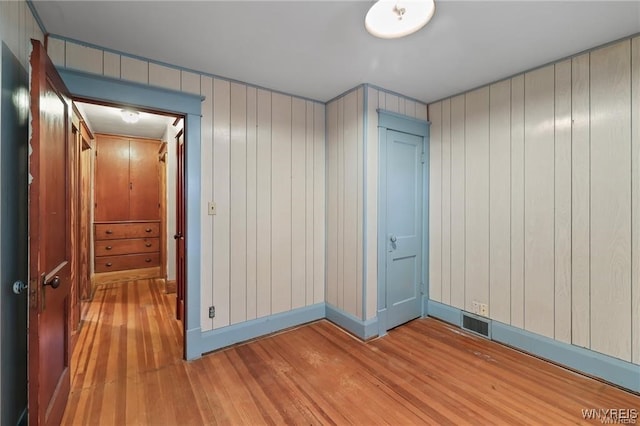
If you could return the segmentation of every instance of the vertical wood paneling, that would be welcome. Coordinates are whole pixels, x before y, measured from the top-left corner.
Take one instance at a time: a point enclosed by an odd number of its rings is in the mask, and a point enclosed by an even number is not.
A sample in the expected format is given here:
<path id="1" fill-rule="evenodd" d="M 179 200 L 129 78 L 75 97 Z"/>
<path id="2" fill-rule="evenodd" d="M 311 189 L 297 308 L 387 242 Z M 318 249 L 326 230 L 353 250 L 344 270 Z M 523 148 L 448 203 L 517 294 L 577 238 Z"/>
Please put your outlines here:
<path id="1" fill-rule="evenodd" d="M 389 93 L 385 93 L 385 109 L 392 112 L 400 113 L 399 104 L 399 97 L 395 95 Z"/>
<path id="2" fill-rule="evenodd" d="M 441 299 L 442 303 L 451 304 L 451 99 L 442 100 L 442 127 L 441 131 L 442 135 L 441 139 L 442 143 L 442 237 L 442 290 Z"/>
<path id="3" fill-rule="evenodd" d="M 631 357 L 631 198 L 631 133 L 630 40 L 591 52 L 590 82 L 591 132 L 591 291 L 591 349 L 629 361 Z"/>
<path id="4" fill-rule="evenodd" d="M 386 109 L 386 93 L 382 91 L 377 91 L 378 97 L 378 108 L 382 109 Z"/>
<path id="5" fill-rule="evenodd" d="M 325 256 L 327 244 L 325 239 L 326 229 L 328 223 L 325 206 L 327 198 L 325 185 L 326 177 L 325 169 L 326 165 L 325 161 L 327 141 L 325 137 L 325 126 L 326 122 L 325 111 L 325 105 L 314 103 L 314 205 L 314 303 L 325 302 L 325 266 L 326 256 Z"/>
<path id="6" fill-rule="evenodd" d="M 632 336 L 632 362 L 640 365 L 640 309 L 633 309 L 633 307 L 640 307 L 640 36 L 632 39 L 632 56 L 631 60 L 632 82 L 631 96 L 632 102 L 632 204 L 632 258 L 632 298 L 631 302 L 632 310 L 632 322 L 631 326 Z"/>
<path id="7" fill-rule="evenodd" d="M 257 209 L 257 190 L 258 186 L 257 171 L 257 89 L 252 87 L 247 87 L 246 101 L 247 105 L 246 115 L 247 145 L 246 168 L 247 190 L 246 191 L 247 201 L 246 234 L 247 282 L 247 301 L 246 299 L 247 310 L 246 315 L 248 320 L 255 319 L 257 314 L 257 224 L 259 213 Z"/>
<path id="8" fill-rule="evenodd" d="M 293 309 L 305 306 L 306 298 L 306 204 L 306 102 L 298 98 L 292 98 L 292 110 L 291 126 L 292 124 L 291 157 L 291 263 L 292 272 L 291 305 Z"/>
<path id="9" fill-rule="evenodd" d="M 148 77 L 149 73 L 148 66 L 148 62 L 125 56 L 121 56 L 121 79 L 127 80 L 143 84 L 148 84 Z M 67 48 L 69 47 L 69 43 L 67 43 Z"/>
<path id="10" fill-rule="evenodd" d="M 49 38 L 47 46 L 47 53 L 50 58 L 55 65 L 65 67 L 65 42 L 66 41 L 54 38 Z M 3 2 L 3 6 L 7 4 Z M 119 65 L 118 68 L 119 71 Z M 119 78 L 119 72 L 118 75 Z"/>
<path id="11" fill-rule="evenodd" d="M 571 59 L 555 64 L 555 251 L 555 316 L 554 320 L 555 330 L 555 339 L 567 343 L 571 343 Z"/>
<path id="12" fill-rule="evenodd" d="M 429 116 L 431 119 L 430 140 L 429 195 L 429 282 L 430 288 L 429 295 L 430 299 L 441 302 L 442 298 L 442 102 L 429 105 Z"/>
<path id="13" fill-rule="evenodd" d="M 552 338 L 554 333 L 554 175 L 554 66 L 552 65 L 525 74 L 525 253 L 525 329 Z"/>
<path id="14" fill-rule="evenodd" d="M 163 66 L 158 64 L 150 63 L 149 66 L 149 84 L 179 91 L 181 87 L 181 74 L 180 69 Z"/>
<path id="15" fill-rule="evenodd" d="M 466 152 L 465 165 L 465 184 L 466 190 L 465 205 L 466 209 L 465 224 L 465 306 L 468 310 L 472 310 L 472 302 L 489 303 L 489 88 L 485 87 L 466 94 L 465 124 L 466 128 L 465 145 Z"/>
<path id="16" fill-rule="evenodd" d="M 489 256 L 490 262 L 489 275 L 490 279 L 489 298 L 490 317 L 506 324 L 510 324 L 511 292 L 511 271 L 510 267 L 511 255 L 511 230 L 510 217 L 511 213 L 510 198 L 511 187 L 510 183 L 511 171 L 511 84 L 510 79 L 490 86 L 490 144 L 489 151 L 490 175 L 489 179 L 490 187 L 489 196 L 490 218 L 490 249 Z"/>
<path id="17" fill-rule="evenodd" d="M 213 185 L 213 118 L 213 80 L 209 77 L 203 77 L 201 95 L 205 97 L 202 106 L 201 137 L 201 198 L 207 202 L 214 200 Z M 200 320 L 202 330 L 207 331 L 213 329 L 213 321 L 208 316 L 208 309 L 213 303 L 213 243 L 214 239 L 213 228 L 214 216 L 209 216 L 205 209 L 201 209 L 201 225 L 202 241 L 200 253 L 201 257 L 201 297 Z"/>
<path id="18" fill-rule="evenodd" d="M 230 88 L 230 195 L 230 324 L 246 321 L 247 315 L 247 181 L 247 99 L 246 86 L 236 83 L 231 83 Z"/>
<path id="19" fill-rule="evenodd" d="M 120 55 L 111 52 L 103 51 L 103 74 L 108 77 L 117 78 L 121 78 L 121 59 Z"/>
<path id="20" fill-rule="evenodd" d="M 185 92 L 197 94 L 200 86 L 200 75 L 195 73 L 189 72 L 181 69 L 181 91 Z"/>
<path id="21" fill-rule="evenodd" d="M 416 102 L 412 100 L 408 99 L 405 99 L 405 115 L 410 116 L 408 117 L 416 118 Z"/>
<path id="22" fill-rule="evenodd" d="M 423 104 L 416 104 L 416 118 L 427 121 L 428 117 L 427 110 L 427 105 Z"/>
<path id="23" fill-rule="evenodd" d="M 214 78 L 213 85 L 214 102 L 213 111 L 213 164 L 214 200 L 217 206 L 217 213 L 214 217 L 213 244 L 213 302 L 216 309 L 216 315 L 214 319 L 214 328 L 224 327 L 230 324 L 230 82 Z"/>
<path id="24" fill-rule="evenodd" d="M 344 252 L 345 236 L 344 232 L 345 192 L 345 177 L 344 122 L 344 97 L 337 100 L 337 195 L 337 275 L 337 307 L 343 310 L 344 304 Z"/>
<path id="25" fill-rule="evenodd" d="M 65 53 L 66 57 L 65 63 L 66 67 L 90 73 L 101 74 L 103 73 L 103 54 L 101 50 L 81 45 L 67 41 Z"/>
<path id="26" fill-rule="evenodd" d="M 356 169 L 357 177 L 357 200 L 356 219 L 357 223 L 356 232 L 357 255 L 356 262 L 356 316 L 363 319 L 363 273 L 363 246 L 364 242 L 363 225 L 364 179 L 363 173 L 364 163 L 364 120 L 363 116 L 364 112 L 364 88 L 360 87 L 357 92 L 357 120 L 356 124 L 357 132 L 357 165 Z"/>
<path id="27" fill-rule="evenodd" d="M 589 348 L 590 344 L 590 172 L 590 135 L 589 124 L 590 118 L 589 91 L 590 69 L 590 53 L 572 58 L 572 235 L 572 344 Z"/>
<path id="28" fill-rule="evenodd" d="M 524 96 L 524 75 L 520 75 L 511 79 L 511 203 L 511 296 L 510 307 L 511 325 L 524 329 L 524 201 L 525 197 L 524 186 Z"/>
<path id="29" fill-rule="evenodd" d="M 343 110 L 343 124 L 344 128 L 343 135 L 343 185 L 344 189 L 343 200 L 343 230 L 341 234 L 343 238 L 343 304 L 340 308 L 353 315 L 357 315 L 357 276 L 356 269 L 361 265 L 357 265 L 357 233 L 358 219 L 357 215 L 358 181 L 357 171 L 358 153 L 358 120 L 357 91 L 353 91 L 344 97 Z"/>
<path id="30" fill-rule="evenodd" d="M 292 156 L 291 124 L 292 114 L 292 101 L 290 96 L 272 93 L 272 180 L 273 190 L 271 194 L 272 202 L 272 214 L 271 218 L 272 234 L 271 246 L 272 306 L 272 314 L 283 312 L 291 309 L 292 249 L 291 245 L 292 232 L 291 228 L 292 210 L 291 186 Z"/>
<path id="31" fill-rule="evenodd" d="M 327 209 L 327 218 L 326 279 L 327 291 L 326 298 L 327 302 L 335 306 L 338 304 L 338 272 L 337 266 L 338 262 L 338 211 L 339 213 L 338 201 L 338 100 L 328 104 L 326 113 L 327 125 Z"/>
<path id="32" fill-rule="evenodd" d="M 257 219 L 257 318 L 271 314 L 271 296 L 272 292 L 271 273 L 271 241 L 272 233 L 271 224 L 272 210 L 271 199 L 272 177 L 272 130 L 271 126 L 272 116 L 272 107 L 271 92 L 264 90 L 258 89 L 257 96 Z"/>
<path id="33" fill-rule="evenodd" d="M 314 269 L 314 231 L 315 227 L 314 222 L 314 171 L 315 173 L 314 158 L 315 151 L 314 142 L 314 133 L 315 129 L 314 114 L 314 103 L 306 100 L 305 105 L 305 158 L 305 210 L 304 214 L 305 220 L 305 301 L 306 305 L 310 305 L 314 303 L 314 276 L 316 272 Z"/>
<path id="34" fill-rule="evenodd" d="M 451 305 L 461 309 L 465 309 L 465 192 L 465 96 L 461 95 L 451 99 Z"/>
<path id="35" fill-rule="evenodd" d="M 378 115 L 377 111 L 379 98 L 378 91 L 372 88 L 367 88 L 368 92 L 368 104 L 364 106 L 367 108 L 367 119 L 368 127 L 367 132 L 366 149 L 367 155 L 366 162 L 366 182 L 367 188 L 366 199 L 367 229 L 365 230 L 367 246 L 367 270 L 365 271 L 366 291 L 366 309 L 367 319 L 374 318 L 377 314 L 377 291 L 378 287 L 377 274 L 378 249 L 377 240 L 378 214 L 377 216 L 378 200 L 378 132 Z"/>

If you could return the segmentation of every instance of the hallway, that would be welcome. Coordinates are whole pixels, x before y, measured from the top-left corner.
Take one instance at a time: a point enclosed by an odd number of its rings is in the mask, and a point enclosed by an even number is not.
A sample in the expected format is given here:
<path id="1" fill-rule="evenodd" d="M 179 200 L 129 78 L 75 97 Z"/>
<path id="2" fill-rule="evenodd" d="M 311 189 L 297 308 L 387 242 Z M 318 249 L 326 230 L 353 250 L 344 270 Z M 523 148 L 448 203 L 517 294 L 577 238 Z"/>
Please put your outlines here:
<path id="1" fill-rule="evenodd" d="M 363 344 L 325 320 L 211 354 L 192 362 L 181 361 L 181 324 L 173 319 L 174 295 L 164 295 L 162 282 L 155 280 L 142 280 L 123 284 L 100 285 L 88 307 L 72 360 L 72 389 L 63 424 L 84 425 L 103 425 L 300 424 L 539 424 L 584 422 L 581 409 L 603 408 L 640 409 L 640 397 L 466 333 L 433 319 L 417 320 L 391 331 L 386 337 Z"/>

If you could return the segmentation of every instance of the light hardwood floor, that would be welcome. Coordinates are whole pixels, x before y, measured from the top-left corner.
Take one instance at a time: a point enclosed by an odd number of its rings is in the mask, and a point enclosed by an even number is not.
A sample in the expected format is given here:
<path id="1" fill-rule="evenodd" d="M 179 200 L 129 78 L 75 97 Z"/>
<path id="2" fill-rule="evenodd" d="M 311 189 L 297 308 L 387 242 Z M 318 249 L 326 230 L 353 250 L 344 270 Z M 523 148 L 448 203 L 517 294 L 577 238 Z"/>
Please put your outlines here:
<path id="1" fill-rule="evenodd" d="M 97 424 L 113 425 L 290 424 L 574 424 L 583 422 L 582 409 L 615 408 L 640 409 L 640 397 L 461 331 L 434 319 L 417 320 L 393 330 L 383 338 L 363 343 L 324 320 L 214 353 L 192 362 L 181 361 L 181 325 L 174 318 L 175 295 L 165 294 L 161 282 L 154 280 L 142 280 L 125 284 L 106 284 L 99 286 L 91 303 L 85 307 L 84 321 L 72 359 L 72 391 L 62 424 Z"/>

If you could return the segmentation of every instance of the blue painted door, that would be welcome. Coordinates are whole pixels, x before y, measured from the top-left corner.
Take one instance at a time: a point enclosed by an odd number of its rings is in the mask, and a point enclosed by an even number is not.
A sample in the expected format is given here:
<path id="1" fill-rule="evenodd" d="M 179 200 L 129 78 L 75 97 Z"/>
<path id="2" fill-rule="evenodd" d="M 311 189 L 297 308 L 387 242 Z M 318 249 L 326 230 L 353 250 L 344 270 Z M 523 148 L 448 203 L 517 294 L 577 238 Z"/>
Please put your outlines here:
<path id="1" fill-rule="evenodd" d="M 19 295 L 13 294 L 12 288 L 15 281 L 27 282 L 28 269 L 27 256 L 28 252 L 27 241 L 28 226 L 27 221 L 28 147 L 28 73 L 6 45 L 2 43 L 1 119 L 2 125 L 0 129 L 0 179 L 2 186 L 0 201 L 0 224 L 2 237 L 0 243 L 0 338 L 2 345 L 0 364 L 2 387 L 0 394 L 0 424 L 16 425 L 27 404 L 27 330 L 28 300 L 26 291 Z"/>
<path id="2" fill-rule="evenodd" d="M 416 136 L 387 129 L 386 146 L 386 229 L 387 233 L 386 244 L 386 290 L 387 312 L 387 330 L 421 316 L 422 243 L 423 217 L 422 197 L 423 185 L 422 167 L 423 137 Z"/>

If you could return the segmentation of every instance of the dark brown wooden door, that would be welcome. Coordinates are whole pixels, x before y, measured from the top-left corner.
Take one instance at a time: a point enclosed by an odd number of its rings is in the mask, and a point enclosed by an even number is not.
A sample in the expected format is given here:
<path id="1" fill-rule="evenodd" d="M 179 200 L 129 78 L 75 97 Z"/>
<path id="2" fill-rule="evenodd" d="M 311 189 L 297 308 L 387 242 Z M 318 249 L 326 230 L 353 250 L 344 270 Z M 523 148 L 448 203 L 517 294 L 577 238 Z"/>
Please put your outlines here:
<path id="1" fill-rule="evenodd" d="M 113 136 L 101 136 L 97 138 L 96 148 L 95 181 L 95 198 L 94 221 L 124 221 L 129 220 L 129 194 L 130 190 L 129 165 L 130 146 L 129 139 Z"/>
<path id="2" fill-rule="evenodd" d="M 69 363 L 70 358 L 69 331 L 71 235 L 69 184 L 69 150 L 73 142 L 71 138 L 71 104 L 67 90 L 39 41 L 32 41 L 33 49 L 30 60 L 31 68 L 31 94 L 32 134 L 30 144 L 32 150 L 29 161 L 29 169 L 32 179 L 29 189 L 29 304 L 28 394 L 29 424 L 34 425 L 51 425 L 60 423 L 70 390 Z"/>
<path id="3" fill-rule="evenodd" d="M 182 320 L 184 325 L 184 307 L 186 278 L 185 257 L 185 190 L 184 167 L 184 134 L 181 130 L 176 138 L 177 140 L 177 183 L 176 206 L 176 228 L 176 286 L 177 298 L 176 313 L 177 319 Z"/>
<path id="4" fill-rule="evenodd" d="M 130 215 L 129 220 L 160 220 L 160 194 L 159 163 L 158 152 L 159 144 L 155 141 L 150 141 L 130 139 L 130 164 L 129 168 L 130 178 Z"/>

